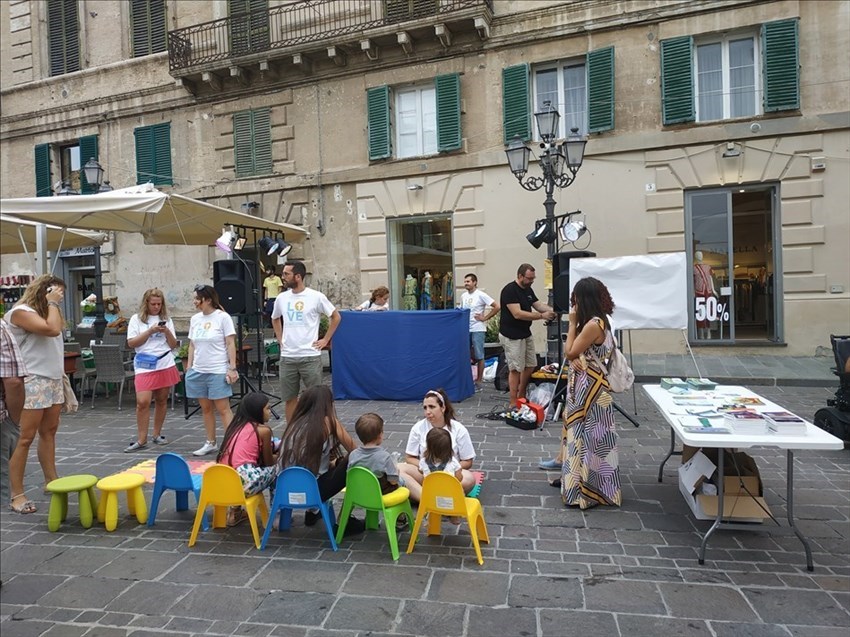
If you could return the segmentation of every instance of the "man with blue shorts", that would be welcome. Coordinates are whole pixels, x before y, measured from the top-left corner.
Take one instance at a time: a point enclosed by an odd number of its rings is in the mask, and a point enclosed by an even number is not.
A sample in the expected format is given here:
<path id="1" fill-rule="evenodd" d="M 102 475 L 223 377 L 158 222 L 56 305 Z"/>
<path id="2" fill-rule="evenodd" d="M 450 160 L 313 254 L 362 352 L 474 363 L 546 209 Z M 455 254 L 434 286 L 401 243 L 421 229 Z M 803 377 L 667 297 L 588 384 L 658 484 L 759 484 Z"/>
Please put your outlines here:
<path id="1" fill-rule="evenodd" d="M 470 273 L 464 276 L 464 285 L 465 291 L 461 297 L 461 308 L 470 310 L 470 346 L 471 360 L 477 364 L 476 391 L 481 391 L 484 366 L 485 346 L 484 348 L 488 320 L 500 312 L 500 305 L 486 293 L 478 289 L 478 280 L 475 274 Z"/>

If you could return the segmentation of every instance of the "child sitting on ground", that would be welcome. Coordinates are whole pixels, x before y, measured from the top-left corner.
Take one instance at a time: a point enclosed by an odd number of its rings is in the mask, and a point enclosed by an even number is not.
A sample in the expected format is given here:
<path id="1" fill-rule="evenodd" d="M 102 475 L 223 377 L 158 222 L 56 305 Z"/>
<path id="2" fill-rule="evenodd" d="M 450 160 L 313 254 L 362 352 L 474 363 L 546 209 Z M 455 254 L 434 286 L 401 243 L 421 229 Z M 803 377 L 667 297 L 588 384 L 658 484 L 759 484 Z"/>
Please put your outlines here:
<path id="1" fill-rule="evenodd" d="M 354 449 L 349 455 L 348 464 L 349 469 L 355 466 L 362 466 L 373 472 L 378 478 L 381 488 L 382 494 L 391 493 L 404 484 L 403 479 L 399 476 L 397 466 L 391 455 L 380 446 L 383 441 L 383 420 L 377 413 L 365 413 L 355 422 L 355 431 L 363 446 Z"/>
<path id="2" fill-rule="evenodd" d="M 461 482 L 463 474 L 460 462 L 454 457 L 451 434 L 446 428 L 431 428 L 426 437 L 426 448 L 419 462 L 419 467 L 424 477 L 434 471 L 442 471 L 452 474 Z"/>
<path id="3" fill-rule="evenodd" d="M 237 408 L 236 412 L 226 430 L 216 461 L 233 467 L 240 476 L 245 496 L 249 497 L 268 489 L 273 492 L 277 476 L 276 454 L 273 448 L 272 431 L 266 424 L 272 415 L 268 397 L 263 393 L 253 392 L 245 395 Z M 235 526 L 247 518 L 247 513 L 240 507 L 230 507 L 227 518 L 227 526 Z"/>

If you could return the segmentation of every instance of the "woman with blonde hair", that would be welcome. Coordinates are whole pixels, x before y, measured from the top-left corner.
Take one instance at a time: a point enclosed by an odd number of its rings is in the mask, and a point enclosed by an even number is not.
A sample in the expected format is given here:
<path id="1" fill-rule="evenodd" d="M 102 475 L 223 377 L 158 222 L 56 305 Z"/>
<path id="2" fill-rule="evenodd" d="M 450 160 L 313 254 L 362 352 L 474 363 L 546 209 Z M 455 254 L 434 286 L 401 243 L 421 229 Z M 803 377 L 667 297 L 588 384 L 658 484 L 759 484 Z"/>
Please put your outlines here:
<path id="1" fill-rule="evenodd" d="M 64 374 L 64 351 L 62 333 L 64 325 L 60 304 L 64 298 L 65 284 L 60 278 L 50 275 L 38 276 L 28 287 L 20 300 L 6 313 L 5 319 L 18 344 L 28 372 L 25 378 L 25 401 L 20 420 L 20 438 L 9 462 L 11 495 L 10 510 L 23 514 L 36 512 L 36 505 L 27 499 L 23 483 L 29 449 L 37 433 L 39 438 L 37 453 L 46 484 L 58 477 L 55 462 L 55 437 L 58 429 L 61 409 L 64 402 L 63 378 Z"/>
<path id="2" fill-rule="evenodd" d="M 127 332 L 127 345 L 137 351 L 134 359 L 136 402 L 136 416 L 138 436 L 123 452 L 128 453 L 144 448 L 147 444 L 151 399 L 155 405 L 154 412 L 153 443 L 164 446 L 167 442 L 162 430 L 166 415 L 169 391 L 180 379 L 172 352 L 177 346 L 173 322 L 168 316 L 164 293 L 157 288 L 145 290 L 138 313 L 131 317 Z"/>

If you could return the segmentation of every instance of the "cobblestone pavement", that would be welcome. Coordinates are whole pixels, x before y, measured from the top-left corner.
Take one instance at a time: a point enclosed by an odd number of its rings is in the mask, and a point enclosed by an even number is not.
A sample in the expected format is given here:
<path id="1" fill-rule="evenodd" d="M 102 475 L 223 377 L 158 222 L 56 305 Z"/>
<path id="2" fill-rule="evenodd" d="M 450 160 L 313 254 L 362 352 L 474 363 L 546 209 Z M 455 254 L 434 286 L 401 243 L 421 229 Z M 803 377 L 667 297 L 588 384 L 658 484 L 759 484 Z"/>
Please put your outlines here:
<path id="1" fill-rule="evenodd" d="M 458 405 L 459 419 L 468 426 L 478 454 L 476 467 L 487 473 L 481 497 L 492 543 L 483 546 L 485 565 L 477 565 L 466 528 L 444 524 L 442 537 L 420 538 L 414 552 L 393 563 L 383 531 L 343 540 L 337 554 L 331 551 L 320 525 L 307 529 L 297 513 L 291 531 L 274 534 L 265 552 L 254 549 L 248 525 L 203 533 L 194 549 L 186 547 L 194 511 L 176 513 L 172 492 L 163 497 L 155 528 L 140 526 L 122 510 L 117 531 L 108 534 L 99 523 L 86 531 L 76 519 L 76 499 L 72 496 L 70 515 L 57 533 L 46 531 L 47 502 L 34 452 L 27 468 L 28 495 L 38 504 L 39 513 L 23 516 L 4 510 L 0 519 L 0 630 L 3 635 L 274 635 L 291 637 L 408 635 L 481 637 L 500 636 L 752 636 L 846 637 L 850 619 L 850 451 L 797 452 L 795 504 L 800 527 L 813 544 L 815 571 L 807 573 L 801 543 L 766 524 L 750 532 L 724 531 L 712 537 L 704 567 L 697 563 L 700 534 L 710 523 L 695 521 L 677 488 L 675 457 L 666 467 L 661 485 L 655 477 L 669 441 L 669 432 L 641 389 L 637 390 L 638 429 L 618 416 L 624 505 L 620 509 L 566 510 L 536 462 L 554 455 L 561 427 L 549 422 L 542 431 L 524 432 L 478 416 L 506 403 L 505 396 L 489 388 Z M 114 398 L 63 419 L 58 436 L 58 462 L 62 475 L 85 472 L 103 476 L 125 469 L 164 450 L 154 446 L 134 454 L 121 453 L 135 432 L 132 398 L 125 397 L 124 411 L 117 411 Z M 408 430 L 422 412 L 419 403 L 341 401 L 338 414 L 350 429 L 360 413 L 377 410 L 387 422 L 386 447 L 402 451 Z M 778 518 L 784 516 L 785 456 L 777 449 L 755 449 L 768 504 Z M 833 394 L 833 387 L 770 387 L 754 389 L 789 409 L 810 417 Z M 179 408 L 170 412 L 165 431 L 171 442 L 165 449 L 187 456 L 204 440 L 199 415 L 185 421 Z M 625 410 L 634 411 L 631 393 L 618 398 Z"/>

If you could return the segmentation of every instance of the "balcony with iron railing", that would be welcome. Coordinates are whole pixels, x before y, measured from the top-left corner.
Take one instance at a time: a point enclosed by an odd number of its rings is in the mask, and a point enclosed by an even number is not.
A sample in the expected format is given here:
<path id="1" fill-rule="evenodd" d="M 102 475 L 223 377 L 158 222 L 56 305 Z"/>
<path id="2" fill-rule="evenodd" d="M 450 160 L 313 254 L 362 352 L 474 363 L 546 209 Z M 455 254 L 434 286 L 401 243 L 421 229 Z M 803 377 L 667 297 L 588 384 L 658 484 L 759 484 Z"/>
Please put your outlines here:
<path id="1" fill-rule="evenodd" d="M 302 0 L 257 12 L 249 12 L 170 31 L 168 35 L 169 70 L 173 77 L 185 78 L 207 71 L 282 58 L 289 54 L 304 54 L 335 46 L 364 52 L 370 60 L 369 50 L 379 42 L 401 47 L 420 36 L 440 40 L 446 47 L 451 41 L 451 32 L 477 32 L 481 39 L 487 38 L 492 14 L 492 0 Z"/>

